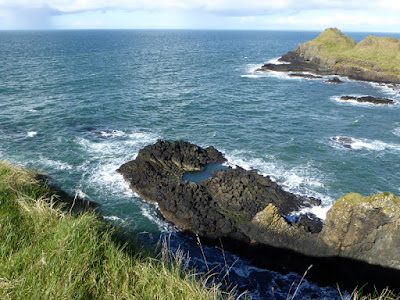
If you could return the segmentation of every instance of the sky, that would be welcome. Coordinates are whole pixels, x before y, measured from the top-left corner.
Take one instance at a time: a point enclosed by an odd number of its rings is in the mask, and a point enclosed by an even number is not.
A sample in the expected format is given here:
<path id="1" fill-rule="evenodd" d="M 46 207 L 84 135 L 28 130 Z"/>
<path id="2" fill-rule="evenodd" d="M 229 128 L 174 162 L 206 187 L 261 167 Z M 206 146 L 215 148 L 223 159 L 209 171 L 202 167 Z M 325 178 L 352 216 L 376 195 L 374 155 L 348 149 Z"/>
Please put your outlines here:
<path id="1" fill-rule="evenodd" d="M 353 32 L 359 31 L 370 32 L 400 32 L 400 0 L 394 0 L 0 0 L 0 30 L 73 29 L 223 29 L 246 30 L 300 30 L 321 31 L 329 27 L 336 27 L 344 31 Z"/>

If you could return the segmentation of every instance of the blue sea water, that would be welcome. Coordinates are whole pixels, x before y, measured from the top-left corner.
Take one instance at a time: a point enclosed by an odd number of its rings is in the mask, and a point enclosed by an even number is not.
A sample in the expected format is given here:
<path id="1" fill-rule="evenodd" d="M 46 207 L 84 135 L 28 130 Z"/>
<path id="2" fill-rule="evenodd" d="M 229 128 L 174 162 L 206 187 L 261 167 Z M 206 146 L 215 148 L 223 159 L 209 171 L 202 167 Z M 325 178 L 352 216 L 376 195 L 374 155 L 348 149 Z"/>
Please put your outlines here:
<path id="1" fill-rule="evenodd" d="M 326 84 L 323 79 L 315 80 L 291 78 L 281 73 L 256 73 L 255 69 L 295 48 L 301 43 L 317 37 L 318 32 L 238 31 L 122 31 L 105 30 L 101 31 L 0 31 L 0 157 L 16 164 L 44 170 L 64 190 L 101 204 L 101 211 L 111 221 L 145 233 L 156 242 L 161 234 L 171 233 L 170 244 L 173 249 L 182 248 L 190 253 L 192 259 L 201 263 L 204 259 L 195 241 L 178 233 L 176 228 L 162 219 L 155 205 L 147 203 L 133 193 L 115 170 L 122 164 L 134 158 L 142 147 L 159 139 L 174 140 L 183 139 L 202 146 L 212 145 L 224 153 L 231 163 L 247 168 L 255 168 L 273 178 L 286 190 L 323 199 L 324 210 L 317 212 L 322 215 L 337 198 L 351 191 L 367 195 L 386 191 L 400 194 L 400 93 L 375 84 L 347 80 L 341 85 Z M 300 275 L 291 273 L 286 275 L 254 267 L 251 263 L 227 252 L 225 260 L 231 266 L 230 279 L 242 290 L 248 290 L 255 299 L 285 299 L 293 282 L 300 279 Z M 332 299 L 339 297 L 336 288 L 318 286 L 306 281 L 299 289 L 296 299 Z M 341 102 L 336 99 L 342 95 L 370 95 L 394 99 L 397 104 L 390 106 Z M 218 249 L 204 246 L 208 264 L 214 266 L 224 262 Z M 348 137 L 353 141 L 350 148 L 337 142 L 337 137 Z M 371 33 L 350 33 L 358 42 Z"/>

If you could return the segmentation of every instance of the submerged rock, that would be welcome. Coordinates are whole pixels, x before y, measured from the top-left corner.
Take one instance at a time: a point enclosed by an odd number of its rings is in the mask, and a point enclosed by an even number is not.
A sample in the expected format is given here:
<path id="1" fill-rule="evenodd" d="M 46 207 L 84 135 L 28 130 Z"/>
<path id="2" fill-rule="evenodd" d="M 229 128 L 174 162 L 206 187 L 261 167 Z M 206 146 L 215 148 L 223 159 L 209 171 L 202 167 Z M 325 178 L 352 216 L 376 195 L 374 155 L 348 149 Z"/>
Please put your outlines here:
<path id="1" fill-rule="evenodd" d="M 342 136 L 336 136 L 331 138 L 331 140 L 335 141 L 338 144 L 345 148 L 352 149 L 353 149 L 353 145 L 357 142 L 354 138 L 350 137 Z"/>

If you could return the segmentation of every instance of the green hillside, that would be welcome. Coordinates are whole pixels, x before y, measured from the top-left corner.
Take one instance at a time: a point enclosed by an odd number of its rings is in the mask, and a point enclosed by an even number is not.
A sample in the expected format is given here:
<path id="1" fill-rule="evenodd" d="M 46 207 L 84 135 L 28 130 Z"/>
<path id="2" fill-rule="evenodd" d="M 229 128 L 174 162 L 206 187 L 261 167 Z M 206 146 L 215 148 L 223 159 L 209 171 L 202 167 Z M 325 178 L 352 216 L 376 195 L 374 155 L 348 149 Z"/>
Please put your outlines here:
<path id="1" fill-rule="evenodd" d="M 343 34 L 338 28 L 328 28 L 315 39 L 301 45 L 306 48 L 311 45 L 313 49 L 318 49 L 317 54 L 325 58 L 335 58 L 339 60 L 338 64 L 346 64 L 358 66 L 369 69 L 384 69 L 385 73 L 388 73 L 396 75 L 400 75 L 400 40 L 392 37 L 380 37 L 370 36 L 363 40 L 357 44 L 353 38 Z"/>

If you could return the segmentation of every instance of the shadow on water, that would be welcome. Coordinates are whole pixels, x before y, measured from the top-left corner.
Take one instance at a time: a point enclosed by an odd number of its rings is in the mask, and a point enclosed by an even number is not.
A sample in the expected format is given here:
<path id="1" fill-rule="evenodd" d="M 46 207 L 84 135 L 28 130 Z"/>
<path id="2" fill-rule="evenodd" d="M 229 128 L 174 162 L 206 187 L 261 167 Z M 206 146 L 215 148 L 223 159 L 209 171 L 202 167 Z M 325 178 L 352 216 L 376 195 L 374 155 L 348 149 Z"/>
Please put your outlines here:
<path id="1" fill-rule="evenodd" d="M 298 274 L 303 274 L 312 264 L 312 268 L 307 273 L 306 279 L 321 286 L 326 286 L 337 287 L 350 293 L 356 288 L 362 288 L 363 293 L 372 293 L 376 291 L 380 291 L 387 287 L 395 292 L 399 292 L 400 282 L 400 270 L 369 264 L 365 262 L 348 258 L 332 257 L 314 257 L 301 254 L 292 250 L 257 244 L 251 245 L 233 240 L 222 239 L 224 248 L 237 255 L 252 262 L 255 266 L 284 274 L 294 272 Z M 221 245 L 221 241 L 202 239 L 205 244 L 217 247 Z"/>

